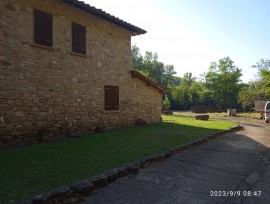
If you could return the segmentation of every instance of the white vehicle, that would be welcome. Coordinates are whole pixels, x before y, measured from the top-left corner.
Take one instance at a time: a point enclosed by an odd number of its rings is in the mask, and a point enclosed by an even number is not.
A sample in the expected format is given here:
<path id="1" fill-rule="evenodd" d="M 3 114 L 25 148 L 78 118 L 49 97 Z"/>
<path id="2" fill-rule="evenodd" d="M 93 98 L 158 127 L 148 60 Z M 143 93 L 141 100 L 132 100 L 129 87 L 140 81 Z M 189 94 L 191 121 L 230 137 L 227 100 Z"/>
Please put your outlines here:
<path id="1" fill-rule="evenodd" d="M 270 119 L 270 101 L 268 101 L 267 103 L 266 101 L 264 112 L 264 116 L 266 123 L 269 123 Z"/>

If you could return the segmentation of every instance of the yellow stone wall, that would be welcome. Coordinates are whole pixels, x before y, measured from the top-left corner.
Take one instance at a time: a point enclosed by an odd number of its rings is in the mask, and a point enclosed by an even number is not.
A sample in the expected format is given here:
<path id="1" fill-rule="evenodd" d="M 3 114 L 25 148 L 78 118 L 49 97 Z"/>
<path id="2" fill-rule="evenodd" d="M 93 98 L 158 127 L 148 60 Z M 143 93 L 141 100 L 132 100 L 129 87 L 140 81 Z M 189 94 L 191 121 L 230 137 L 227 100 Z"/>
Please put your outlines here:
<path id="1" fill-rule="evenodd" d="M 141 119 L 149 123 L 159 123 L 162 105 L 162 94 L 156 89 L 147 85 L 139 79 L 131 78 L 130 71 L 132 66 L 131 53 L 131 33 L 126 29 L 106 21 L 63 2 L 59 0 L 0 0 L 0 147 L 5 145 L 50 139 L 61 136 L 74 136 L 99 130 L 123 127 L 134 125 L 136 119 Z M 48 49 L 35 45 L 33 39 L 33 8 L 44 11 L 53 15 L 53 47 Z M 85 56 L 71 53 L 71 26 L 72 22 L 86 26 L 87 50 Z M 104 85 L 115 85 L 120 87 L 120 111 L 104 111 Z"/>

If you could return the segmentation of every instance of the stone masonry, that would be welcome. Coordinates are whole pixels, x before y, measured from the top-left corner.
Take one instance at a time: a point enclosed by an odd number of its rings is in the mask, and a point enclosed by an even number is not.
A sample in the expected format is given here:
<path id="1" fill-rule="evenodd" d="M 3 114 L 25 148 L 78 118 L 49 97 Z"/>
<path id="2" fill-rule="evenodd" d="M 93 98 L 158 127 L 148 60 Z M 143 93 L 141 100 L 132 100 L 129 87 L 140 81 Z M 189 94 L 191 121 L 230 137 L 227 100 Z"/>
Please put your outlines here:
<path id="1" fill-rule="evenodd" d="M 130 70 L 132 66 L 131 53 L 131 39 L 132 33 L 127 29 L 72 6 L 60 0 L 0 0 L 0 147 L 12 144 L 46 140 L 61 136 L 73 136 L 96 131 L 130 126 L 134 125 L 136 120 L 143 120 L 148 124 L 161 122 L 162 92 L 155 87 L 147 85 L 144 81 L 138 78 L 131 78 Z M 33 12 L 34 8 L 50 13 L 53 17 L 53 47 L 49 48 L 34 44 L 33 37 Z M 86 55 L 71 53 L 71 27 L 72 21 L 86 26 Z M 120 111 L 104 111 L 104 85 L 110 85 L 119 86 Z"/>

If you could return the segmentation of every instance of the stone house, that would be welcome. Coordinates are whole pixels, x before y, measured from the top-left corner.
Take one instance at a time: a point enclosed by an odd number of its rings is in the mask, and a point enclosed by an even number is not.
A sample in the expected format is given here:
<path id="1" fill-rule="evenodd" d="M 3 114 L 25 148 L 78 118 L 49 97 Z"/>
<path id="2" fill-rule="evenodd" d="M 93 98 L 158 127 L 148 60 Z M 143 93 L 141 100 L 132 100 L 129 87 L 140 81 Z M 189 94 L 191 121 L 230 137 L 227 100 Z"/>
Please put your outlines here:
<path id="1" fill-rule="evenodd" d="M 135 71 L 131 71 L 132 66 L 131 51 L 131 37 L 146 33 L 146 31 L 117 18 L 101 10 L 77 0 L 0 0 L 0 147 L 12 144 L 46 140 L 61 136 L 73 136 L 96 131 L 132 126 L 137 122 L 156 123 L 161 122 L 162 98 L 163 89 L 144 76 Z"/>

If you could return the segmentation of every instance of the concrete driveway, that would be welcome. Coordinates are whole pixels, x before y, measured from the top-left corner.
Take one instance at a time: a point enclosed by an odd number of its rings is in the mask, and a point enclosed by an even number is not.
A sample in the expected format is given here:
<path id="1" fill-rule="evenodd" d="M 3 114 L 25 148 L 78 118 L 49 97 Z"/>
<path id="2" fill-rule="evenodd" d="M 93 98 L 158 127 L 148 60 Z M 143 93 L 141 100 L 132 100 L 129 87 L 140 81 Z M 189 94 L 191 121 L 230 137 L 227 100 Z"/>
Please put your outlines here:
<path id="1" fill-rule="evenodd" d="M 235 133 L 229 133 L 198 147 L 176 155 L 166 161 L 154 164 L 148 168 L 140 170 L 138 175 L 122 178 L 104 188 L 100 189 L 92 196 L 85 198 L 84 203 L 107 204 L 147 203 L 148 204 L 200 203 L 270 203 L 270 125 L 256 124 L 251 125 L 245 124 L 244 129 Z"/>

